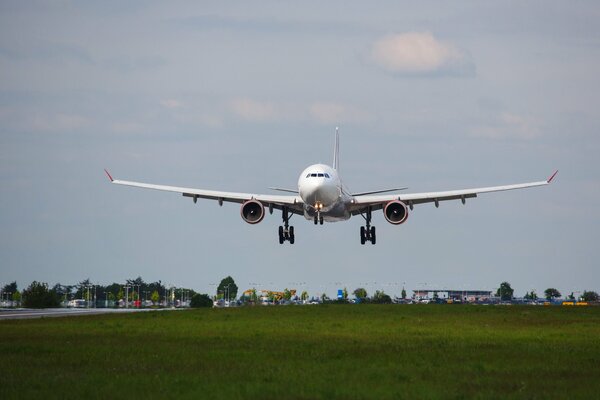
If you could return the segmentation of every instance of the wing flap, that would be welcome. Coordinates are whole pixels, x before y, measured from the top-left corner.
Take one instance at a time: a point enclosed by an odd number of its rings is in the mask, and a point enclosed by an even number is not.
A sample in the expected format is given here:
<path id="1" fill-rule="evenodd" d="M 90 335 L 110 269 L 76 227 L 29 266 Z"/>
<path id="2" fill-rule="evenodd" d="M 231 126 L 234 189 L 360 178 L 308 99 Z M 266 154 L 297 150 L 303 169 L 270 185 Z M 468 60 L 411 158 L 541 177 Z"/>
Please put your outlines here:
<path id="1" fill-rule="evenodd" d="M 267 204 L 284 205 L 295 206 L 302 207 L 302 199 L 298 196 L 267 195 L 259 194 L 243 193 L 220 191 L 209 190 L 181 187 L 145 183 L 139 182 L 119 180 L 110 181 L 114 184 L 147 189 L 179 193 L 186 197 L 198 198 L 216 200 L 222 202 L 227 202 L 242 203 L 250 199 L 254 199 Z"/>
<path id="2" fill-rule="evenodd" d="M 553 176 L 549 179 L 544 181 L 498 186 L 468 189 L 445 191 L 408 194 L 397 194 L 370 196 L 362 196 L 354 198 L 354 204 L 360 208 L 364 206 L 371 206 L 380 204 L 384 204 L 390 201 L 398 200 L 410 205 L 415 204 L 419 204 L 432 202 L 437 203 L 441 201 L 456 200 L 462 200 L 469 198 L 477 197 L 478 194 L 521 189 L 548 185 L 552 180 Z"/>

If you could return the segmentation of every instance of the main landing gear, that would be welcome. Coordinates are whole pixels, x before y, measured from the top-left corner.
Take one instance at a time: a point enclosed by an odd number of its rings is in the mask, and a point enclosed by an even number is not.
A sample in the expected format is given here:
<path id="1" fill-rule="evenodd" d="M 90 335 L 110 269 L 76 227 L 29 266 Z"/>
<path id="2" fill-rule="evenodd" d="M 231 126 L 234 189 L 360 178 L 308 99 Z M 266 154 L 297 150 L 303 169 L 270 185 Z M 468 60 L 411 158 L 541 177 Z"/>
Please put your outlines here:
<path id="1" fill-rule="evenodd" d="M 286 241 L 290 241 L 290 244 L 294 244 L 295 241 L 294 228 L 293 226 L 289 226 L 289 222 L 290 216 L 287 207 L 283 207 L 282 212 L 282 217 L 284 225 L 279 227 L 278 234 L 279 232 L 279 243 L 282 244 Z"/>
<path id="2" fill-rule="evenodd" d="M 366 222 L 366 226 L 360 226 L 360 235 L 361 245 L 364 245 L 368 241 L 370 241 L 372 245 L 376 245 L 376 231 L 375 227 L 370 225 L 372 214 L 370 206 L 366 212 L 366 217 L 363 213 L 362 215 Z"/>

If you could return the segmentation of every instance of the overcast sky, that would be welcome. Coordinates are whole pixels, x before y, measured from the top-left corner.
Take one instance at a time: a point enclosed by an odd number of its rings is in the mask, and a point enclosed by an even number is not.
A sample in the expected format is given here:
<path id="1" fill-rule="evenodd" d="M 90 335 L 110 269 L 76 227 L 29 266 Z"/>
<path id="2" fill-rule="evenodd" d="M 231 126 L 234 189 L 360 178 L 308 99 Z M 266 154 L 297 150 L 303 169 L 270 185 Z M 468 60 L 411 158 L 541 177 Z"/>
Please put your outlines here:
<path id="1" fill-rule="evenodd" d="M 308 290 L 312 296 L 361 286 L 399 296 L 403 284 L 408 290 L 426 287 L 494 290 L 503 281 L 509 281 L 519 296 L 532 289 L 558 288 L 563 294 L 600 288 L 600 270 L 597 256 L 600 215 L 600 77 L 600 7 L 597 2 L 377 2 L 348 1 L 330 2 L 140 2 L 0 1 L 0 285 L 17 279 L 21 289 L 34 280 L 70 285 L 86 278 L 104 284 L 137 277 L 213 293 L 220 279 L 231 274 L 241 288 Z M 484 195 L 468 201 L 416 206 L 405 225 L 391 226 L 378 211 L 372 220 L 378 231 L 377 245 L 359 245 L 361 218 L 320 226 L 296 216 L 292 220 L 296 233 L 296 245 L 278 245 L 279 212 L 251 227 L 239 217 L 239 205 L 189 200 L 178 195 L 110 185 L 102 169 L 107 167 L 116 178 L 218 190 L 269 193 L 268 186 L 295 187 L 300 172 L 310 163 L 331 162 L 335 125 L 341 128 L 341 174 L 350 191 L 364 191 L 408 185 L 410 192 L 454 189 L 544 180 L 557 168 L 561 171 L 551 186 L 521 191 Z"/>

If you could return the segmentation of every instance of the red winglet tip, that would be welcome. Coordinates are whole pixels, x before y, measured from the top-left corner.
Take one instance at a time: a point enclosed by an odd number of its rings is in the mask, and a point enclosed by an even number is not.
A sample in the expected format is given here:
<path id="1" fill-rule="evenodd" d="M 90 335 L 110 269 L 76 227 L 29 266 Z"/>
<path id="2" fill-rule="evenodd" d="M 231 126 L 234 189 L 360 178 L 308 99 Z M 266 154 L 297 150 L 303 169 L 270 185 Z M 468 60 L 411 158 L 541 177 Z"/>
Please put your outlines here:
<path id="1" fill-rule="evenodd" d="M 106 174 L 112 183 L 114 180 L 110 174 L 105 168 L 104 170 Z"/>
<path id="2" fill-rule="evenodd" d="M 558 172 L 558 171 L 557 169 L 547 181 L 547 183 L 551 183 L 551 182 L 557 174 Z"/>

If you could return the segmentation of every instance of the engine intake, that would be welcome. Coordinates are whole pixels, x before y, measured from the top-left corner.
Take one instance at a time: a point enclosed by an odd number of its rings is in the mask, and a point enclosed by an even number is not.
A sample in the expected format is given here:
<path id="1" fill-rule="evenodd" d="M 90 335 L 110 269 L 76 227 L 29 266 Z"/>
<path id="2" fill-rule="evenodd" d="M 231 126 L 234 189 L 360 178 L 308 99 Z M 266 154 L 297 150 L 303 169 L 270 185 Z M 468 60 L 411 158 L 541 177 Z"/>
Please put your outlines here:
<path id="1" fill-rule="evenodd" d="M 254 200 L 248 200 L 242 204 L 241 209 L 241 216 L 246 223 L 252 224 L 256 224 L 262 221 L 265 215 L 264 208 L 261 202 Z"/>
<path id="2" fill-rule="evenodd" d="M 384 215 L 387 221 L 392 224 L 397 225 L 404 223 L 408 217 L 408 211 L 407 207 L 403 202 L 399 201 L 391 201 L 385 205 L 384 210 Z"/>

